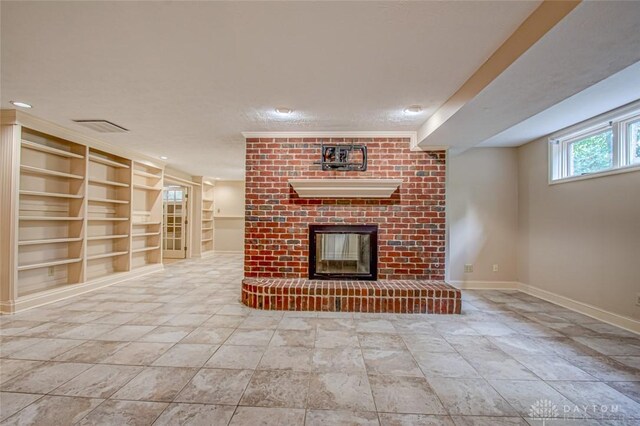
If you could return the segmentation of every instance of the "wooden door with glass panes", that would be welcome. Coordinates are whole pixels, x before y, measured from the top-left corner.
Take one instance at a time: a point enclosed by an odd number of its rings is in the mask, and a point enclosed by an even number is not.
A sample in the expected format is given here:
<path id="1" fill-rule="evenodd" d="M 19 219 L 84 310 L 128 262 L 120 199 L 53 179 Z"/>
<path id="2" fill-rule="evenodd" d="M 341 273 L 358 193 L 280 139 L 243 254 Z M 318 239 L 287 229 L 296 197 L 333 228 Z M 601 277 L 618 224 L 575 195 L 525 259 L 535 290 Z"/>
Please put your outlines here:
<path id="1" fill-rule="evenodd" d="M 163 231 L 163 257 L 173 259 L 183 259 L 186 257 L 187 237 L 186 229 L 187 221 L 187 200 L 188 196 L 186 187 L 176 186 L 165 186 L 163 193 L 163 214 L 164 218 Z"/>

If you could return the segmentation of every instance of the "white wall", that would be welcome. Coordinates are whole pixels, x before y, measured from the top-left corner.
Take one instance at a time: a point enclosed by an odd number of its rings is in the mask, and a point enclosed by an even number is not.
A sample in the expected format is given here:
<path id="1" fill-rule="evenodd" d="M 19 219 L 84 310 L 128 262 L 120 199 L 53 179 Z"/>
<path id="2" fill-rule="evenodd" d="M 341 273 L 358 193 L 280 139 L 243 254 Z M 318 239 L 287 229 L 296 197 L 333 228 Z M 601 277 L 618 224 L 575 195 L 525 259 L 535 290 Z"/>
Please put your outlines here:
<path id="1" fill-rule="evenodd" d="M 552 185 L 548 184 L 548 166 L 547 139 L 543 138 L 518 148 L 518 183 L 519 221 L 518 276 L 520 282 L 548 291 L 624 316 L 640 320 L 640 307 L 635 306 L 636 296 L 640 291 L 640 171 L 626 173 Z"/>
<path id="2" fill-rule="evenodd" d="M 518 222 L 517 201 L 517 152 L 515 148 L 475 148 L 449 158 L 447 175 L 447 221 L 449 229 L 448 264 L 449 281 L 456 283 L 463 282 L 470 284 L 481 282 L 517 282 L 517 228 Z M 473 273 L 464 273 L 464 264 L 473 264 Z M 498 264 L 498 272 L 493 272 L 493 264 Z"/>
<path id="3" fill-rule="evenodd" d="M 245 185 L 244 181 L 216 181 L 214 192 L 214 251 L 233 251 L 242 252 L 244 248 Z"/>

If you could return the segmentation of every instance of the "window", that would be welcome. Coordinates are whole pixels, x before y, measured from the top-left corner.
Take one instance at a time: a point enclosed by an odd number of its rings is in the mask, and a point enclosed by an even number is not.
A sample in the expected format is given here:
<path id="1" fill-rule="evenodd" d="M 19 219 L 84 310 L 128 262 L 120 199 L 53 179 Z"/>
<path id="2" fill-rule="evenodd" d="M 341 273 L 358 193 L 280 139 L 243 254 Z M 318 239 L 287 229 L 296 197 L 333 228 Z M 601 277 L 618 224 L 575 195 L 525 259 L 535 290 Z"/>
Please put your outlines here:
<path id="1" fill-rule="evenodd" d="M 550 180 L 555 181 L 628 170 L 640 167 L 640 102 L 636 102 L 627 106 L 587 121 L 558 133 L 550 138 Z"/>
<path id="2" fill-rule="evenodd" d="M 629 152 L 631 156 L 630 161 L 631 164 L 640 164 L 640 119 L 631 122 L 627 125 L 627 129 L 626 133 L 629 144 Z"/>
<path id="3" fill-rule="evenodd" d="M 569 161 L 568 176 L 578 176 L 589 173 L 593 173 L 613 168 L 613 132 L 610 128 L 587 136 L 582 136 L 568 144 L 569 155 L 568 156 Z"/>

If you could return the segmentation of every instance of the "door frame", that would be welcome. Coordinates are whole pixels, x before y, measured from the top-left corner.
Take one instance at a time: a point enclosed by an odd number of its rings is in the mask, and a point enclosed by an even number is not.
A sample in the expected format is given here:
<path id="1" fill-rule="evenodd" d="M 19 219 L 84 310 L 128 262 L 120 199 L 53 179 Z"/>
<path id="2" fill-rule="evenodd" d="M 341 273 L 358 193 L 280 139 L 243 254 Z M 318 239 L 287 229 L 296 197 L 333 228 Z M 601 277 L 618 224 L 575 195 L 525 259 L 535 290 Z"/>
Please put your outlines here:
<path id="1" fill-rule="evenodd" d="M 194 184 L 190 184 L 185 180 L 173 179 L 165 174 L 164 176 L 163 191 L 165 186 L 173 185 L 180 186 L 187 188 L 187 216 L 186 218 L 187 222 L 185 232 L 187 236 L 187 249 L 185 255 L 185 259 L 188 259 L 192 257 L 192 251 L 194 243 L 193 228 L 193 222 L 194 216 L 193 209 L 194 195 L 195 191 Z M 164 235 L 162 235 L 163 239 Z"/>

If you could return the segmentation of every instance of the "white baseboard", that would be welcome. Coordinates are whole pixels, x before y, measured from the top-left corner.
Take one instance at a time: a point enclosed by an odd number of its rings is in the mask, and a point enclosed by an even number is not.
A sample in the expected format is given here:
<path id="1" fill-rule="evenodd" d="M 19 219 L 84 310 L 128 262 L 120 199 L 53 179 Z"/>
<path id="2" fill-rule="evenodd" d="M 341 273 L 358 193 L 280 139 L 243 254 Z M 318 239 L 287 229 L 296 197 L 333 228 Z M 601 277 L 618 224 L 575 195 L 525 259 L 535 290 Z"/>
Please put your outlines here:
<path id="1" fill-rule="evenodd" d="M 105 277 L 79 284 L 73 284 L 27 296 L 20 297 L 13 302 L 0 302 L 0 313 L 7 314 L 15 313 L 53 303 L 72 297 L 135 278 L 163 270 L 163 264 L 155 264 L 146 266 L 127 272 L 118 273 Z"/>
<path id="2" fill-rule="evenodd" d="M 449 280 L 446 282 L 459 289 L 466 290 L 488 290 L 497 289 L 501 290 L 510 289 L 515 290 L 519 289 L 519 283 L 510 281 L 455 281 Z"/>
<path id="3" fill-rule="evenodd" d="M 462 290 L 517 290 L 555 304 L 615 326 L 635 333 L 640 334 L 640 321 L 602 309 L 586 303 L 582 302 L 545 290 L 519 282 L 503 281 L 450 281 L 446 281 L 453 286 Z"/>
<path id="4" fill-rule="evenodd" d="M 604 322 L 624 329 L 635 333 L 640 334 L 640 321 L 635 319 L 614 313 L 583 302 L 578 301 L 552 292 L 522 283 L 518 283 L 518 289 L 525 293 L 569 309 Z"/>

